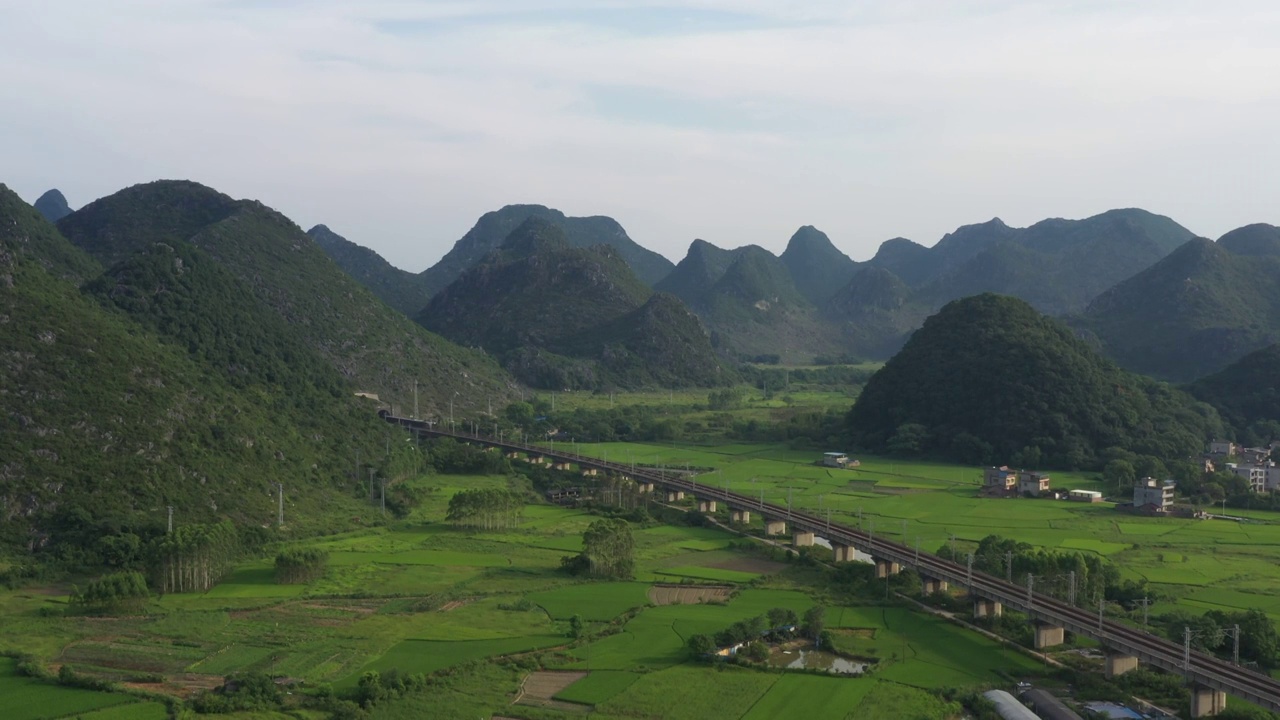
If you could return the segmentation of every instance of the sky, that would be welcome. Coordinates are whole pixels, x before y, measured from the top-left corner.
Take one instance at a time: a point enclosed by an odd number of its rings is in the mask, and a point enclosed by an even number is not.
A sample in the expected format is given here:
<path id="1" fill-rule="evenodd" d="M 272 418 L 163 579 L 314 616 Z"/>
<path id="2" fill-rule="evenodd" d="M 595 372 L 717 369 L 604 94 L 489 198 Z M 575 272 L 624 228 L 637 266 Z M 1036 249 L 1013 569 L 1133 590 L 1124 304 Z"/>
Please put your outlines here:
<path id="1" fill-rule="evenodd" d="M 902 235 L 930 246 L 955 227 L 999 217 L 1018 227 L 1049 217 L 1081 218 L 1117 207 L 1140 207 L 1168 216 L 1209 238 L 1250 222 L 1280 223 L 1280 7 L 1274 0 L 807 0 L 798 3 L 767 0 L 345 0 L 0 0 L 0 179 L 29 201 L 57 186 L 75 207 L 133 184 L 163 178 L 189 179 L 275 207 L 305 228 L 320 223 L 411 271 L 428 268 L 484 213 L 511 203 L 543 203 L 573 215 L 610 215 L 638 242 L 677 261 L 696 237 L 727 248 L 754 243 L 779 253 L 799 225 L 815 225 L 856 261 L 871 257 L 882 240 Z"/>

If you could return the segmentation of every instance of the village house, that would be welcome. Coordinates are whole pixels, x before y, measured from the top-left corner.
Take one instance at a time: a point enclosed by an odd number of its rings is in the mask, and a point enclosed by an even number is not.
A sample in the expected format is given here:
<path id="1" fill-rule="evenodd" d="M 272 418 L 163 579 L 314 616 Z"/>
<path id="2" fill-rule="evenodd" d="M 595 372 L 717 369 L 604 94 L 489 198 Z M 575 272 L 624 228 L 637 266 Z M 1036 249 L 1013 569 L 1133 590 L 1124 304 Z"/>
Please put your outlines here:
<path id="1" fill-rule="evenodd" d="M 1174 502 L 1176 484 L 1174 480 L 1165 480 L 1161 481 L 1150 477 L 1144 477 L 1136 482 L 1134 487 L 1133 508 L 1136 512 L 1151 514 L 1168 513 Z"/>
<path id="2" fill-rule="evenodd" d="M 1020 471 L 1018 475 L 1018 494 L 1026 496 L 1038 497 L 1049 494 L 1051 478 L 1046 474 L 1038 472 Z"/>
<path id="3" fill-rule="evenodd" d="M 989 467 L 984 470 L 984 478 L 982 491 L 984 495 L 993 496 L 1000 496 L 1029 495 L 1035 497 L 1048 496 L 1050 492 L 1050 476 L 1044 473 L 1022 470 L 1015 471 L 1006 466 L 999 467 Z"/>

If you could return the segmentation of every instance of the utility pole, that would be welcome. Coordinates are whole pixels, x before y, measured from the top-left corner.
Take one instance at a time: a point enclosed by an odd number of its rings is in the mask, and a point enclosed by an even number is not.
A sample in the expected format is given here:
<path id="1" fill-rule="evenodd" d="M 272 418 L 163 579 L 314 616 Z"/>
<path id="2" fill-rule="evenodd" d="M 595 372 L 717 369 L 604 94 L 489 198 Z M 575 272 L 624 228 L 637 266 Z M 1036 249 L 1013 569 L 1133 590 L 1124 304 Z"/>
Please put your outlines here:
<path id="1" fill-rule="evenodd" d="M 1239 658 L 1240 644 L 1240 625 L 1234 625 L 1233 640 L 1233 663 L 1239 666 L 1240 662 Z"/>
<path id="2" fill-rule="evenodd" d="M 967 556 L 966 579 L 966 588 L 972 588 L 972 577 L 974 556 L 971 551 Z"/>
<path id="3" fill-rule="evenodd" d="M 167 509 L 168 513 L 167 530 L 168 534 L 172 534 L 173 530 L 173 520 L 174 506 L 168 504 Z"/>
<path id="4" fill-rule="evenodd" d="M 385 478 L 380 478 L 381 502 L 381 512 L 385 517 L 386 511 L 386 506 L 385 499 L 386 501 L 385 490 Z"/>
<path id="5" fill-rule="evenodd" d="M 1005 555 L 1006 565 L 1006 582 L 1012 582 L 1012 563 L 1013 557 L 1011 551 L 1007 551 Z"/>
<path id="6" fill-rule="evenodd" d="M 373 481 L 375 470 L 372 466 L 369 470 L 369 501 L 372 502 L 374 498 L 373 485 Z"/>
<path id="7" fill-rule="evenodd" d="M 1190 627 L 1186 626 L 1184 629 L 1184 644 L 1183 663 L 1184 673 L 1189 675 L 1190 669 L 1190 662 L 1191 642 L 1192 632 Z"/>
<path id="8" fill-rule="evenodd" d="M 1076 604 L 1076 574 L 1074 570 L 1069 571 L 1069 577 L 1068 604 L 1075 606 Z"/>
<path id="9" fill-rule="evenodd" d="M 1105 600 L 1104 598 L 1099 598 L 1098 605 L 1098 631 L 1101 636 L 1101 634 L 1104 626 Z"/>
<path id="10" fill-rule="evenodd" d="M 419 417 L 418 392 L 418 382 L 415 377 L 413 386 L 414 398 L 414 413 L 413 417 L 415 420 Z"/>
<path id="11" fill-rule="evenodd" d="M 1029 609 L 1033 608 L 1034 577 L 1030 572 L 1026 576 L 1026 601 Z"/>
<path id="12" fill-rule="evenodd" d="M 1144 630 L 1147 628 L 1148 624 L 1150 601 L 1149 597 L 1145 596 L 1141 602 L 1143 606 L 1143 626 Z"/>
<path id="13" fill-rule="evenodd" d="M 278 491 L 278 526 L 283 526 L 284 522 L 283 491 L 283 484 L 278 482 L 275 484 Z"/>
<path id="14" fill-rule="evenodd" d="M 955 561 L 957 556 L 956 553 L 956 536 L 953 532 L 950 536 L 950 540 L 951 560 Z"/>

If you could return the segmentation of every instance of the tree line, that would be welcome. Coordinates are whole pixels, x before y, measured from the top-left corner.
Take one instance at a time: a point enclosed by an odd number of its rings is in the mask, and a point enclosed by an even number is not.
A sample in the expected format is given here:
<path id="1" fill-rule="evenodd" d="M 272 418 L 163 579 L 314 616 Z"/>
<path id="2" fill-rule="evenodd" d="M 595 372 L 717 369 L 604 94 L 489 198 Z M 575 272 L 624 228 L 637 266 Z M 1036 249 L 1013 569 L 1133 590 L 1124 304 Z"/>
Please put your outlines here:
<path id="1" fill-rule="evenodd" d="M 450 499 L 446 519 L 454 525 L 489 530 L 514 528 L 520 524 L 525 503 L 525 497 L 520 493 L 512 490 L 493 488 L 465 490 L 457 493 Z"/>
<path id="2" fill-rule="evenodd" d="M 241 553 L 241 545 L 235 528 L 228 520 L 217 523 L 184 525 L 153 541 L 151 555 L 154 559 L 151 570 L 153 584 L 163 593 L 206 591 L 218 583 Z"/>

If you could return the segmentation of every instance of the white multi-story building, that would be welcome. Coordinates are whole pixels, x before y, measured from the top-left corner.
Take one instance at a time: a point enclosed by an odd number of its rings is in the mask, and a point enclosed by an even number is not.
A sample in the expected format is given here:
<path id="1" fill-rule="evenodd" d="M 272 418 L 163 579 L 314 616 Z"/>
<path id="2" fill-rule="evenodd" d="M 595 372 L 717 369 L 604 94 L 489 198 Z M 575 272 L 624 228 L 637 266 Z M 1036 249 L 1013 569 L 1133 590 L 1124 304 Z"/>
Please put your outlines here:
<path id="1" fill-rule="evenodd" d="M 1149 477 L 1145 477 L 1135 483 L 1133 505 L 1136 510 L 1149 506 L 1156 512 L 1167 512 L 1174 502 L 1176 484 L 1174 480 L 1166 480 L 1162 481 Z"/>
<path id="2" fill-rule="evenodd" d="M 1280 482 L 1280 471 L 1274 463 L 1269 462 L 1265 464 L 1230 463 L 1225 466 L 1228 471 L 1247 480 L 1252 491 L 1256 493 L 1263 493 L 1274 489 Z"/>

